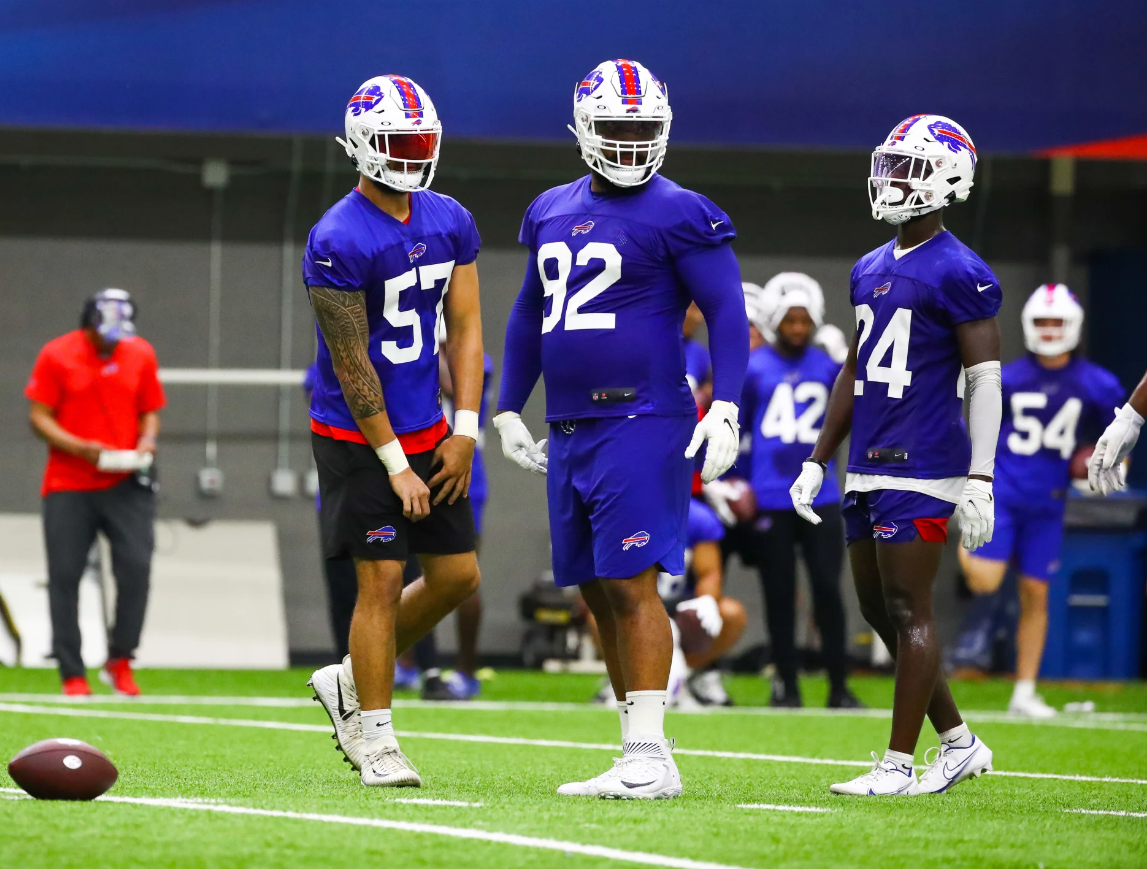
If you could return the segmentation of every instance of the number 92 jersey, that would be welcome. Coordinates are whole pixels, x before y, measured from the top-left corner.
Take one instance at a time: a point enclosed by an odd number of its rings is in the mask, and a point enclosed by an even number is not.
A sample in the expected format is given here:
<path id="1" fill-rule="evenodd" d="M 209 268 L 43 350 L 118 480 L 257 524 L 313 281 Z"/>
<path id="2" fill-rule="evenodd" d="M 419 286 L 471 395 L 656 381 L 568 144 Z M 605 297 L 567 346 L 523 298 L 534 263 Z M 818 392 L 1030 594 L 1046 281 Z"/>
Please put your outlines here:
<path id="1" fill-rule="evenodd" d="M 676 416 L 696 414 L 696 406 L 686 378 L 682 325 L 690 297 L 673 264 L 678 258 L 731 241 L 736 235 L 728 216 L 707 199 L 657 174 L 645 184 L 631 191 L 601 195 L 591 192 L 589 176 L 546 192 L 533 202 L 524 216 L 519 241 L 532 251 L 524 293 L 534 291 L 542 301 L 542 366 L 545 376 L 547 421 L 638 415 Z"/>
<path id="2" fill-rule="evenodd" d="M 1003 301 L 998 281 L 988 265 L 947 230 L 896 258 L 894 240 L 865 256 L 853 267 L 849 296 L 855 309 L 859 339 L 848 472 L 922 479 L 940 479 L 967 476 L 972 452 L 962 413 L 964 378 L 955 328 L 962 323 L 995 317 Z"/>
<path id="3" fill-rule="evenodd" d="M 302 264 L 305 285 L 364 292 L 369 330 L 369 356 L 379 376 L 388 417 L 396 434 L 420 431 L 441 420 L 437 328 L 454 266 L 474 263 L 481 243 L 471 214 L 452 198 L 426 190 L 410 193 L 410 217 L 406 224 L 383 212 L 356 188 L 332 207 L 311 230 Z M 356 432 L 358 427 L 347 406 L 333 368 L 330 351 L 320 330 L 318 334 L 317 375 L 311 403 L 311 417 L 323 424 Z"/>

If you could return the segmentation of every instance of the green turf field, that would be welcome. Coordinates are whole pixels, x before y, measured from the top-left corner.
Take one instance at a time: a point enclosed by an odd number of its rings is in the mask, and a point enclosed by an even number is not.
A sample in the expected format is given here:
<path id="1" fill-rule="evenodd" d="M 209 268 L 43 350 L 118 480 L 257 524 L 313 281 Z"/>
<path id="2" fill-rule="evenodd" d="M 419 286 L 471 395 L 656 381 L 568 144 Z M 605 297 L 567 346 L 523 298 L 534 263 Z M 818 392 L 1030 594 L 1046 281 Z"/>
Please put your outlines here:
<path id="1" fill-rule="evenodd" d="M 948 795 L 880 800 L 832 796 L 826 785 L 863 772 L 868 752 L 886 747 L 888 713 L 828 714 L 818 708 L 776 714 L 744 706 L 708 714 L 669 713 L 666 732 L 675 737 L 685 792 L 681 799 L 651 803 L 556 797 L 558 783 L 597 774 L 607 767 L 619 733 L 615 712 L 577 705 L 597 689 L 596 678 L 503 672 L 485 685 L 482 703 L 441 707 L 406 700 L 396 705 L 395 721 L 404 749 L 424 775 L 422 790 L 365 790 L 334 748 L 325 714 L 303 687 L 310 671 L 273 672 L 142 671 L 143 703 L 105 697 L 84 704 L 56 702 L 57 681 L 51 671 L 0 671 L 0 755 L 9 758 L 28 743 L 57 735 L 84 739 L 105 751 L 120 768 L 120 780 L 105 799 L 85 804 L 43 803 L 20 797 L 7 775 L 0 772 L 0 867 L 279 867 L 320 866 L 567 867 L 644 865 L 747 867 L 1147 866 L 1147 687 L 1142 685 L 1048 686 L 1043 693 L 1050 703 L 1093 699 L 1097 715 L 1064 717 L 1053 724 L 1016 723 L 1001 714 L 1011 686 L 1003 682 L 959 683 L 952 687 L 974 730 L 994 750 L 996 771 L 1050 775 L 994 775 L 961 784 Z M 875 708 L 890 705 L 890 679 L 856 679 L 855 692 Z M 731 691 L 741 704 L 763 703 L 767 693 L 761 679 L 730 679 Z M 814 678 L 804 685 L 806 703 L 823 703 L 823 684 Z M 927 724 L 916 759 L 936 740 Z M 456 804 L 402 803 L 413 798 Z"/>

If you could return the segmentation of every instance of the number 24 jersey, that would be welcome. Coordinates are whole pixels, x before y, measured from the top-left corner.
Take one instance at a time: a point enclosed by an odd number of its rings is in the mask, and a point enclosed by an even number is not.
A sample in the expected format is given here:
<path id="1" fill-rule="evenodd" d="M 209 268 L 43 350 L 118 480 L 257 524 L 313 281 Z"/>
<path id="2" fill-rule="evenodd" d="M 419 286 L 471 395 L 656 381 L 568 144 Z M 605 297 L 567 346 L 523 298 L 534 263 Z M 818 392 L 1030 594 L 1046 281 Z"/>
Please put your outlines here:
<path id="1" fill-rule="evenodd" d="M 864 256 L 853 268 L 849 294 L 856 313 L 859 344 L 848 472 L 920 479 L 938 479 L 967 476 L 972 449 L 962 413 L 964 378 L 955 328 L 962 323 L 995 317 L 1003 300 L 998 280 L 983 260 L 946 230 L 896 259 L 894 240 Z"/>

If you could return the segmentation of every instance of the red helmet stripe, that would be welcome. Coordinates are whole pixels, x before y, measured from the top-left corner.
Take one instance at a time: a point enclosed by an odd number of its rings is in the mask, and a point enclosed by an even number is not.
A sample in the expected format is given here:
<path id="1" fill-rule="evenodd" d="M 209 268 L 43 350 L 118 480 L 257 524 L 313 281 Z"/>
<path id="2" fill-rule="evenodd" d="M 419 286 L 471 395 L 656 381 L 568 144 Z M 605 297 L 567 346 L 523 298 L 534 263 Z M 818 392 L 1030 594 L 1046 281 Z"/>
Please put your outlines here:
<path id="1" fill-rule="evenodd" d="M 395 85 L 403 104 L 407 117 L 420 118 L 422 114 L 423 105 L 412 80 L 403 76 L 390 74 L 386 76 Z"/>

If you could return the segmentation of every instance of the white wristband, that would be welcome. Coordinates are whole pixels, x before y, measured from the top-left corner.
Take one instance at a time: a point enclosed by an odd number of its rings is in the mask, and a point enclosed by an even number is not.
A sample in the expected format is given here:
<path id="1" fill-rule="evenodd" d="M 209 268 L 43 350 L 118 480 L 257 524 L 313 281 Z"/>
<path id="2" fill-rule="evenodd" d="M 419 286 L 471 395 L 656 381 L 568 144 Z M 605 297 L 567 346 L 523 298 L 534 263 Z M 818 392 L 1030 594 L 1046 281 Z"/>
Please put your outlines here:
<path id="1" fill-rule="evenodd" d="M 389 475 L 395 475 L 407 469 L 409 465 L 400 442 L 396 439 L 375 449 L 376 454 L 386 468 Z"/>
<path id="2" fill-rule="evenodd" d="M 477 441 L 480 433 L 479 416 L 475 411 L 459 409 L 455 411 L 453 434 L 457 436 L 462 436 L 469 437 Z"/>

